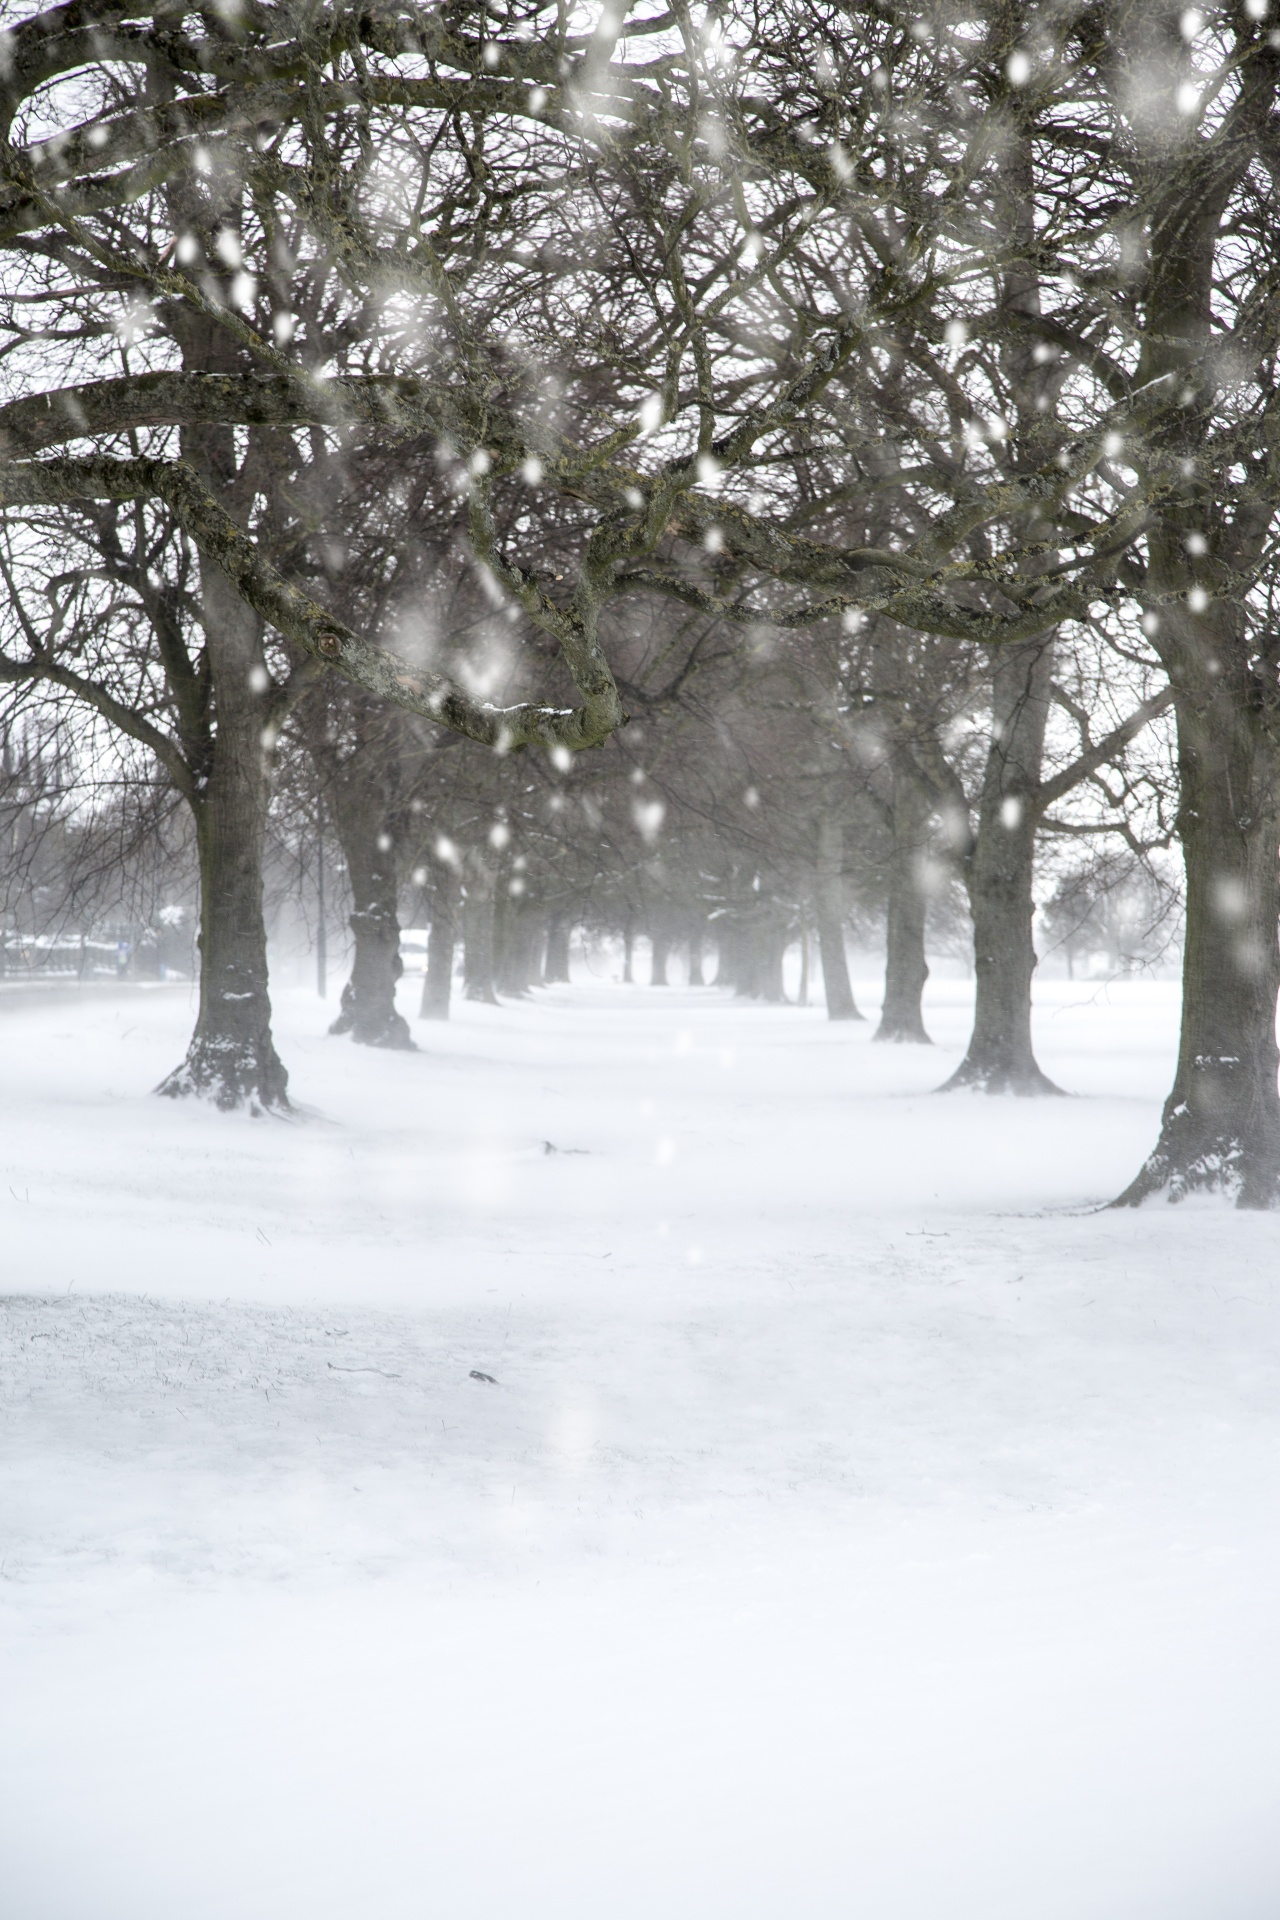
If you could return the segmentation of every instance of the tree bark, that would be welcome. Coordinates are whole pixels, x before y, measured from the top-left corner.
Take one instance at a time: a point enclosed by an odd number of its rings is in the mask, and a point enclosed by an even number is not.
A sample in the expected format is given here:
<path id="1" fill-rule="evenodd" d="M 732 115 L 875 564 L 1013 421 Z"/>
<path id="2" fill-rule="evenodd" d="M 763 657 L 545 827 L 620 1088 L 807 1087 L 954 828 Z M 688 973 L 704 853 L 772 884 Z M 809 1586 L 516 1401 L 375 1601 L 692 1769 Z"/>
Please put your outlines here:
<path id="1" fill-rule="evenodd" d="M 844 917 L 841 878 L 843 835 L 839 821 L 828 813 L 819 817 L 816 870 L 815 909 L 828 1018 L 833 1021 L 864 1019 L 855 1004 L 844 944 Z"/>
<path id="2" fill-rule="evenodd" d="M 974 1025 L 966 1056 L 942 1091 L 969 1088 L 993 1094 L 1050 1095 L 1059 1092 L 1035 1061 L 1031 1032 L 1031 981 L 1036 962 L 1033 940 L 1033 869 L 1040 780 L 1053 665 L 1053 640 L 1048 637 L 998 652 L 993 667 L 992 738 L 985 769 L 977 838 L 965 872 L 974 928 L 976 991 Z"/>
<path id="3" fill-rule="evenodd" d="M 1185 643 L 1175 664 L 1182 687 L 1176 701 L 1181 792 L 1178 825 L 1186 868 L 1186 912 L 1181 1029 L 1177 1067 L 1155 1150 L 1116 1205 L 1133 1206 L 1158 1193 L 1176 1201 L 1195 1191 L 1222 1192 L 1247 1208 L 1270 1208 L 1280 1203 L 1280 1096 L 1277 1091 L 1276 1005 L 1280 979 L 1277 925 L 1280 908 L 1280 751 L 1275 690 L 1247 668 L 1239 645 L 1204 648 L 1198 676 Z"/>
<path id="4" fill-rule="evenodd" d="M 200 873 L 200 988 L 197 1021 L 184 1062 L 156 1090 L 169 1097 L 201 1095 L 225 1111 L 246 1106 L 251 1112 L 287 1110 L 287 1075 L 272 1038 L 262 886 L 263 851 L 269 792 L 268 748 L 263 744 L 264 709 L 250 676 L 262 663 L 260 623 L 215 566 L 202 567 L 202 593 L 217 702 L 217 725 L 207 782 L 194 808 Z"/>
<path id="5" fill-rule="evenodd" d="M 897 755 L 892 770 L 892 834 L 885 984 L 881 1018 L 873 1040 L 887 1042 L 931 1044 L 923 1022 L 922 995 L 929 972 L 925 952 L 927 897 L 924 879 L 930 809 L 929 797 Z"/>

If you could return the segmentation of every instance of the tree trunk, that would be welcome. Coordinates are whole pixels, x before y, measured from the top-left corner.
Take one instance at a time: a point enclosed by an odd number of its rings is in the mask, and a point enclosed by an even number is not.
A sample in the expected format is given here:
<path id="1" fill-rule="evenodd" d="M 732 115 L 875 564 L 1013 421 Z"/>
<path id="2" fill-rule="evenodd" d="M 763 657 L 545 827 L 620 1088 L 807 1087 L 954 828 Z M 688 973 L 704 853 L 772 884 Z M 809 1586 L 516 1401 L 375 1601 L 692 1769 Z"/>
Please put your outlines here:
<path id="1" fill-rule="evenodd" d="M 1036 962 L 1032 933 L 1034 857 L 1046 726 L 1052 689 L 1054 634 L 995 652 L 993 661 L 991 742 L 984 771 L 977 839 L 965 867 L 974 928 L 976 990 L 974 1026 L 965 1060 L 945 1086 L 1028 1096 L 1058 1093 L 1035 1061 L 1031 1033 L 1031 981 Z M 1036 240 L 1033 147 L 1021 126 L 998 158 L 1003 220 L 1012 246 L 1002 274 L 1000 301 L 1005 312 L 1035 320 L 1041 313 L 1041 293 Z M 1009 326 L 999 351 L 1014 410 L 1013 466 L 1039 468 L 1048 461 L 1062 431 L 1056 422 L 1057 376 L 1050 361 L 1039 355 L 1028 329 Z M 1032 516 L 1025 526 L 1026 539 L 1053 541 L 1052 523 Z"/>
<path id="2" fill-rule="evenodd" d="M 816 870 L 815 908 L 827 1011 L 829 1020 L 860 1020 L 864 1017 L 857 1009 L 851 985 L 844 943 L 844 918 L 841 877 L 843 836 L 839 821 L 824 813 L 819 819 Z"/>
<path id="3" fill-rule="evenodd" d="M 892 773 L 892 844 L 888 906 L 885 987 L 880 1023 L 873 1037 L 876 1041 L 925 1044 L 931 1043 L 923 1022 L 922 997 L 929 971 L 925 955 L 926 894 L 923 871 L 926 858 L 930 807 L 927 794 L 897 756 Z"/>
<path id="4" fill-rule="evenodd" d="M 1173 1200 L 1195 1191 L 1224 1192 L 1246 1208 L 1280 1205 L 1280 1103 L 1277 1096 L 1277 851 L 1280 844 L 1280 699 L 1275 625 L 1265 605 L 1249 605 L 1248 582 L 1264 568 L 1275 535 L 1274 492 L 1264 486 L 1236 497 L 1233 513 L 1219 504 L 1211 476 L 1224 455 L 1214 448 L 1204 460 L 1207 409 L 1180 406 L 1159 440 L 1160 519 L 1147 545 L 1147 627 L 1174 689 L 1180 780 L 1178 828 L 1183 847 L 1187 896 L 1179 1057 L 1156 1148 L 1119 1203 L 1134 1205 L 1160 1191 Z M 1200 382 L 1212 343 L 1213 298 L 1235 217 L 1227 211 L 1235 180 L 1251 162 L 1246 119 L 1232 142 L 1228 162 L 1189 193 L 1181 185 L 1187 163 L 1165 151 L 1157 157 L 1171 184 L 1167 209 L 1155 223 L 1147 280 L 1146 336 L 1135 379 L 1148 392 L 1160 378 Z M 1276 86 L 1274 72 L 1248 97 L 1254 129 L 1271 126 Z M 1187 484 L 1177 492 L 1167 484 L 1175 453 Z M 1185 137 L 1201 146 L 1192 116 Z"/>
<path id="5" fill-rule="evenodd" d="M 787 929 L 781 924 L 771 919 L 764 922 L 757 934 L 759 955 L 758 992 L 760 998 L 769 1004 L 786 1004 L 784 977 L 784 965 L 787 942 Z"/>
<path id="6" fill-rule="evenodd" d="M 464 909 L 464 995 L 465 999 L 498 1005 L 494 982 L 495 877 L 488 868 L 478 861 L 469 868 Z"/>
<path id="7" fill-rule="evenodd" d="M 785 1003 L 786 998 L 783 980 L 783 967 L 786 945 L 786 929 L 774 919 L 761 915 L 735 929 L 731 966 L 734 990 L 739 997 L 756 999 L 775 1004 Z"/>
<path id="8" fill-rule="evenodd" d="M 1176 703 L 1181 791 L 1178 823 L 1186 869 L 1186 924 L 1179 1057 L 1156 1148 L 1116 1205 L 1135 1205 L 1160 1192 L 1175 1201 L 1194 1191 L 1222 1191 L 1247 1208 L 1275 1207 L 1280 1201 L 1280 1098 L 1277 1091 L 1276 1004 L 1280 979 L 1277 922 L 1280 911 L 1280 760 L 1272 689 L 1253 683 L 1239 647 L 1222 646 L 1215 659 L 1235 660 L 1224 672 L 1195 675 L 1184 660 L 1180 679 L 1202 683 L 1181 693 Z"/>
<path id="9" fill-rule="evenodd" d="M 246 1106 L 251 1112 L 287 1110 L 287 1075 L 272 1038 L 262 886 L 263 851 L 269 791 L 268 750 L 264 742 L 264 704 L 249 678 L 262 664 L 260 624 L 216 566 L 202 564 L 202 593 L 217 702 L 217 726 L 207 784 L 195 810 L 200 879 L 200 988 L 197 1020 L 185 1061 L 156 1090 L 169 1097 L 203 1096 L 225 1111 Z"/>
<path id="10" fill-rule="evenodd" d="M 993 1094 L 1047 1095 L 1059 1092 L 1035 1062 L 1031 1033 L 1031 982 L 1036 960 L 1032 936 L 1034 851 L 1038 817 L 1035 800 L 1040 783 L 1053 662 L 1053 640 L 1049 637 L 998 652 L 993 669 L 992 740 L 986 763 L 977 838 L 966 872 L 974 931 L 976 990 L 974 1027 L 965 1058 L 942 1090 L 970 1088 Z"/>
<path id="11" fill-rule="evenodd" d="M 727 980 L 738 998 L 759 998 L 760 957 L 753 924 L 746 922 L 735 922 L 729 930 L 730 936 L 728 959 Z"/>
<path id="12" fill-rule="evenodd" d="M 688 966 L 688 984 L 692 987 L 702 987 L 705 983 L 703 961 L 704 939 L 702 925 L 695 924 L 690 930 L 688 938 L 689 961 Z"/>
<path id="13" fill-rule="evenodd" d="M 723 989 L 736 989 L 739 968 L 740 940 L 739 928 L 726 917 L 718 917 L 715 923 L 715 931 L 717 954 L 716 987 Z"/>
<path id="14" fill-rule="evenodd" d="M 457 935 L 457 885 L 451 870 L 443 869 L 436 874 L 432 890 L 431 919 L 428 937 L 426 970 L 419 1016 L 424 1019 L 448 1020 L 451 999 L 454 955 Z"/>
<path id="15" fill-rule="evenodd" d="M 207 707 L 201 717 L 203 764 L 198 799 L 193 803 L 200 874 L 200 993 L 197 1020 L 185 1060 L 156 1090 L 170 1097 L 202 1095 L 223 1109 L 287 1110 L 287 1075 L 273 1044 L 268 983 L 262 876 L 272 743 L 267 731 L 270 712 L 261 621 L 218 565 L 201 552 L 198 575 L 215 727 L 209 738 Z M 181 451 L 234 512 L 238 487 L 235 435 L 229 428 L 184 428 Z M 212 320 L 187 318 L 178 334 L 185 366 L 212 372 L 231 371 L 237 350 Z"/>
<path id="16" fill-rule="evenodd" d="M 549 917 L 546 933 L 546 947 L 542 978 L 546 985 L 568 983 L 570 978 L 570 950 L 571 928 L 568 916 L 558 912 Z"/>
<path id="17" fill-rule="evenodd" d="M 395 1010 L 396 985 L 403 971 L 398 914 L 398 880 L 395 847 L 374 767 L 363 764 L 365 753 L 378 751 L 374 746 L 358 751 L 330 791 L 354 901 L 349 923 L 356 941 L 351 974 L 341 994 L 339 1015 L 329 1028 L 330 1034 L 350 1033 L 355 1043 L 395 1050 L 414 1050 L 407 1021 Z"/>
<path id="18" fill-rule="evenodd" d="M 651 986 L 668 986 L 668 966 L 672 944 L 670 935 L 664 928 L 651 933 Z"/>
<path id="19" fill-rule="evenodd" d="M 495 917 L 495 981 L 497 992 L 502 995 L 527 998 L 541 975 L 541 918 L 528 905 L 511 898 L 508 893 Z"/>
<path id="20" fill-rule="evenodd" d="M 633 923 L 628 919 L 624 928 L 623 939 L 624 958 L 623 971 L 623 983 L 632 985 L 634 977 L 633 966 L 634 943 Z"/>

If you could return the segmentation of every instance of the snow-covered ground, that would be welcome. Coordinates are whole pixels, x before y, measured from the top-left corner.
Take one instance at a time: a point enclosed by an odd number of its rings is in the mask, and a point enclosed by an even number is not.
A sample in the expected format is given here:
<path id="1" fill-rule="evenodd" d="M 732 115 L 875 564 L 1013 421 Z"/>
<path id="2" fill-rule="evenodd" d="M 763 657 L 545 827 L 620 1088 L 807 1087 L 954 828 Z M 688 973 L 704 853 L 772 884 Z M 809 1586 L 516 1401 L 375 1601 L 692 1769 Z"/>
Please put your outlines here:
<path id="1" fill-rule="evenodd" d="M 814 1010 L 745 1008 L 718 994 L 581 985 L 417 1029 L 417 1056 L 376 1055 L 327 1038 L 315 998 L 278 996 L 278 1029 L 300 1118 L 257 1122 L 150 1099 L 191 1021 L 188 989 L 0 997 L 0 1914 L 18 1920 L 866 1920 L 1273 1920 L 1280 1911 L 1280 1222 L 1205 1205 L 1099 1214 L 1151 1145 L 1175 1047 L 1175 988 L 1045 984 L 1037 1013 L 1041 1062 L 1076 1098 L 1031 1104 L 932 1094 L 965 1039 L 966 988 L 943 982 L 929 1001 L 933 1050 L 883 1048 Z"/>

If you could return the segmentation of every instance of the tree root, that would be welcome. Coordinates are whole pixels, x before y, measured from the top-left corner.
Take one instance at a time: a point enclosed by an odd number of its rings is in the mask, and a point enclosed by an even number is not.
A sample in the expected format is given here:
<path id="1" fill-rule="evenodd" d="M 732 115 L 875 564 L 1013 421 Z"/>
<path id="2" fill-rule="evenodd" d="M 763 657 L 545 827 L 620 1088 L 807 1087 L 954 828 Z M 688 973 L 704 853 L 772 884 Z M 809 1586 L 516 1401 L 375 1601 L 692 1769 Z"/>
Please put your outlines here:
<path id="1" fill-rule="evenodd" d="M 201 1037 L 194 1040 L 183 1063 L 160 1083 L 155 1093 L 168 1098 L 195 1098 L 206 1100 L 222 1112 L 245 1111 L 256 1117 L 268 1113 L 281 1114 L 291 1112 L 287 1092 L 288 1074 L 270 1042 L 264 1050 L 238 1040 Z"/>
<path id="2" fill-rule="evenodd" d="M 1015 1067 L 1006 1065 L 984 1065 L 966 1060 L 937 1091 L 942 1093 L 967 1090 L 993 1095 L 1012 1095 L 1019 1098 L 1067 1097 L 1062 1089 L 1050 1080 L 1034 1062 Z"/>

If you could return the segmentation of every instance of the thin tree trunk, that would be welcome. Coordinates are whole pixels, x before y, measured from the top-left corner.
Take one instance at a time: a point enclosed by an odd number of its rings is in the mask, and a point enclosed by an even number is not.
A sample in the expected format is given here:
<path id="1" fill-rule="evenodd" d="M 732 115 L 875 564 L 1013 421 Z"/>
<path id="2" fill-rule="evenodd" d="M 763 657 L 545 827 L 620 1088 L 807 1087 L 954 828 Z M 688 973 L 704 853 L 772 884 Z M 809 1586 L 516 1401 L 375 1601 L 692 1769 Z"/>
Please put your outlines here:
<path id="1" fill-rule="evenodd" d="M 976 842 L 966 872 L 974 931 L 976 991 L 974 1025 L 966 1056 L 942 1090 L 969 1088 L 993 1094 L 1046 1095 L 1059 1093 L 1035 1061 L 1031 1032 L 1031 983 L 1036 960 L 1032 935 L 1034 850 L 1038 815 L 1035 802 L 1040 783 L 1053 662 L 1053 640 L 1049 637 L 998 652 L 994 663 L 992 741 L 987 757 Z"/>
<path id="2" fill-rule="evenodd" d="M 830 1020 L 862 1020 L 853 995 L 844 943 L 844 917 L 841 876 L 843 849 L 843 834 L 839 821 L 830 814 L 822 814 L 818 822 L 815 905 L 827 1013 Z"/>
<path id="3" fill-rule="evenodd" d="M 928 796 L 897 754 L 892 770 L 892 843 L 888 906 L 885 987 L 880 1023 L 873 1037 L 875 1041 L 930 1044 L 923 1020 L 922 998 L 929 971 L 925 955 L 926 895 L 923 870 L 926 856 L 930 807 Z"/>
<path id="4" fill-rule="evenodd" d="M 1186 918 L 1180 1046 L 1173 1088 L 1165 1104 L 1159 1141 L 1138 1176 L 1115 1204 L 1134 1205 L 1160 1192 L 1175 1201 L 1194 1191 L 1223 1191 L 1244 1207 L 1263 1208 L 1280 1204 L 1280 1096 L 1277 1091 L 1276 1007 L 1280 976 L 1277 923 L 1280 912 L 1280 764 L 1274 690 L 1258 684 L 1235 648 L 1224 644 L 1207 658 L 1236 662 L 1224 673 L 1201 673 L 1198 697 L 1189 689 L 1176 700 L 1181 788 L 1178 823 L 1186 869 Z M 1184 659 L 1179 677 L 1190 681 L 1194 671 Z"/>
<path id="5" fill-rule="evenodd" d="M 634 947 L 634 937 L 632 921 L 628 920 L 625 925 L 623 936 L 624 954 L 623 983 L 632 985 L 634 977 L 633 965 Z"/>
<path id="6" fill-rule="evenodd" d="M 651 986 L 668 986 L 668 966 L 672 944 L 670 934 L 664 928 L 651 933 Z"/>
<path id="7" fill-rule="evenodd" d="M 272 1041 L 262 883 L 263 853 L 269 786 L 263 703 L 249 676 L 261 665 L 261 625 L 219 570 L 210 564 L 201 568 L 207 634 L 217 692 L 217 727 L 207 785 L 194 810 L 200 877 L 200 988 L 197 1021 L 184 1062 L 156 1090 L 169 1097 L 201 1095 L 225 1110 L 246 1106 L 252 1112 L 287 1109 L 287 1075 Z"/>

